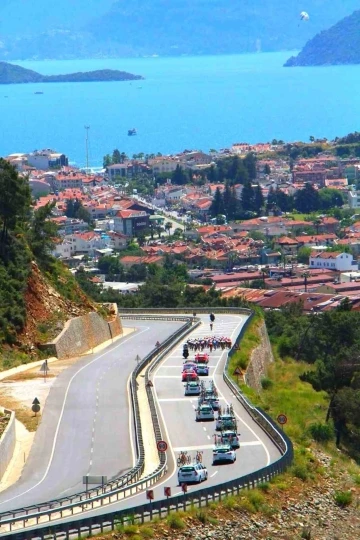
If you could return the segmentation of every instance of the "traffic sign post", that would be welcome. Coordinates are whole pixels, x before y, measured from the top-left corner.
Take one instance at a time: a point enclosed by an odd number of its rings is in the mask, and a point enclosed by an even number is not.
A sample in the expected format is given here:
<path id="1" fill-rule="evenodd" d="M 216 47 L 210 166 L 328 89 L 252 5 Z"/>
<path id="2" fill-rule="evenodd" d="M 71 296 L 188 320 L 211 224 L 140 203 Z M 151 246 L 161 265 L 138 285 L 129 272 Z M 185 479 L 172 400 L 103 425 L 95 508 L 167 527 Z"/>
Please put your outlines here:
<path id="1" fill-rule="evenodd" d="M 48 362 L 49 361 L 45 360 L 42 365 L 40 369 L 40 371 L 44 373 L 44 382 L 46 382 L 48 370 L 49 372 L 50 370 L 48 366 Z"/>
<path id="2" fill-rule="evenodd" d="M 164 496 L 167 497 L 167 501 L 171 495 L 171 487 L 164 487 Z M 167 509 L 169 511 L 166 513 L 170 514 L 170 505 L 169 504 Z"/>
<path id="3" fill-rule="evenodd" d="M 237 367 L 234 372 L 234 376 L 235 374 L 237 378 L 237 383 L 239 383 L 239 376 L 242 376 L 243 374 L 243 373 L 241 369 L 242 368 Z"/>
<path id="4" fill-rule="evenodd" d="M 277 418 L 278 423 L 281 425 L 282 429 L 284 429 L 284 426 L 287 422 L 287 416 L 284 414 L 279 414 Z"/>
<path id="5" fill-rule="evenodd" d="M 152 506 L 152 502 L 154 499 L 154 491 L 152 490 L 147 490 L 146 492 L 146 496 L 147 498 L 150 502 L 150 520 L 152 520 L 152 515 L 153 511 Z"/>
<path id="6" fill-rule="evenodd" d="M 181 487 L 184 494 L 184 498 L 183 507 L 184 511 L 186 511 L 186 494 L 188 489 L 188 485 L 186 483 L 182 483 Z"/>
<path id="7" fill-rule="evenodd" d="M 40 410 L 40 402 L 36 396 L 32 403 L 32 410 L 35 414 L 35 417 L 37 414 Z"/>
<path id="8" fill-rule="evenodd" d="M 140 356 L 138 354 L 135 359 L 135 360 L 137 364 L 138 365 L 141 360 Z"/>
<path id="9" fill-rule="evenodd" d="M 157 443 L 157 447 L 158 451 L 163 453 L 167 451 L 168 446 L 166 442 L 164 441 L 158 441 Z"/>

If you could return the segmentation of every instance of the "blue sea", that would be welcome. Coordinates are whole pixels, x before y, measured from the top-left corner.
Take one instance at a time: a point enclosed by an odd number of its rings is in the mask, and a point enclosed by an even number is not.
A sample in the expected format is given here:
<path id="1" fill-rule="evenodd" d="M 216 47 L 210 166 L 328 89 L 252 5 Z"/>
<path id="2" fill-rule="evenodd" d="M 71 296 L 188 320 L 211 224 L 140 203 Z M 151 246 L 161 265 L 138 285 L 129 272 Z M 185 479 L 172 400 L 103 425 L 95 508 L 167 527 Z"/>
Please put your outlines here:
<path id="1" fill-rule="evenodd" d="M 94 167 L 101 165 L 103 156 L 116 148 L 130 155 L 141 152 L 169 154 L 192 148 L 204 150 L 226 148 L 235 142 L 265 142 L 276 138 L 288 141 L 308 140 L 309 136 L 332 138 L 359 129 L 360 107 L 360 66 L 341 66 L 306 68 L 283 68 L 283 63 L 291 54 L 287 52 L 240 55 L 167 58 L 163 57 L 64 61 L 37 61 L 17 62 L 23 66 L 47 74 L 55 74 L 102 69 L 119 69 L 144 76 L 146 80 L 129 82 L 61 83 L 0 86 L 1 127 L 0 132 L 0 155 L 49 148 L 66 153 L 73 162 L 83 167 L 86 159 L 85 126 L 89 126 L 89 164 Z M 137 136 L 130 137 L 126 134 L 130 128 L 137 128 Z M 34 92 L 45 92 L 41 96 Z"/>

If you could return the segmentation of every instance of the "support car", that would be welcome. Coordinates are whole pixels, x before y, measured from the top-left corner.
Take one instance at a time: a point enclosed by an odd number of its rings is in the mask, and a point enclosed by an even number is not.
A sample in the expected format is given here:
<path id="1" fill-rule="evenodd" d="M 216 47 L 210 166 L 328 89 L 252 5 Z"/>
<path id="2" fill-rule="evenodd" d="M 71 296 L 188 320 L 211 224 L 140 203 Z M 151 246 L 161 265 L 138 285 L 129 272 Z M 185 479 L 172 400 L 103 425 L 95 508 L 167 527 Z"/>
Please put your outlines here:
<path id="1" fill-rule="evenodd" d="M 232 430 L 226 430 L 221 433 L 221 441 L 223 444 L 227 444 L 231 446 L 231 448 L 236 449 L 240 448 L 239 434 L 236 431 Z"/>
<path id="2" fill-rule="evenodd" d="M 214 447 L 213 452 L 213 465 L 218 464 L 216 463 L 229 462 L 234 463 L 236 460 L 236 454 L 234 450 L 232 449 L 230 445 L 226 444 L 222 444 Z"/>
<path id="3" fill-rule="evenodd" d="M 198 375 L 203 375 L 208 376 L 209 374 L 209 367 L 207 364 L 203 363 L 200 363 L 196 365 L 196 371 Z"/>
<path id="4" fill-rule="evenodd" d="M 182 382 L 189 381 L 196 381 L 198 380 L 198 376 L 195 370 L 189 369 L 182 372 Z"/>
<path id="5" fill-rule="evenodd" d="M 201 390 L 199 382 L 195 381 L 190 381 L 186 383 L 185 388 L 185 393 L 184 391 L 185 396 L 194 395 L 199 395 Z"/>
<path id="6" fill-rule="evenodd" d="M 213 421 L 215 417 L 214 416 L 214 411 L 210 405 L 206 404 L 201 404 L 196 410 L 196 421 L 210 420 Z"/>
<path id="7" fill-rule="evenodd" d="M 208 479 L 208 473 L 207 469 L 203 464 L 199 463 L 195 463 L 193 464 L 185 465 L 179 468 L 178 473 L 178 482 L 180 486 L 183 483 L 200 483 Z"/>

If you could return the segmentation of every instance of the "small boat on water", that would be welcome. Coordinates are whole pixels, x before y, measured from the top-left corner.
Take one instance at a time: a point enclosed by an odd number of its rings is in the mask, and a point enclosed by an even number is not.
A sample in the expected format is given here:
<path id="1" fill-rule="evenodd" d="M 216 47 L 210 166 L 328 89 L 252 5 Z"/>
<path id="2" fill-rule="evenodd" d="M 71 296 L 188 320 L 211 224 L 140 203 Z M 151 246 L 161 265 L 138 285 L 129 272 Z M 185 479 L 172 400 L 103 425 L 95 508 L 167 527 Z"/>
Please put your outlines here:
<path id="1" fill-rule="evenodd" d="M 128 136 L 132 136 L 137 135 L 137 132 L 135 128 L 131 129 L 129 129 L 128 132 Z"/>
<path id="2" fill-rule="evenodd" d="M 33 93 L 36 95 L 41 95 L 45 93 L 41 91 L 37 91 Z"/>

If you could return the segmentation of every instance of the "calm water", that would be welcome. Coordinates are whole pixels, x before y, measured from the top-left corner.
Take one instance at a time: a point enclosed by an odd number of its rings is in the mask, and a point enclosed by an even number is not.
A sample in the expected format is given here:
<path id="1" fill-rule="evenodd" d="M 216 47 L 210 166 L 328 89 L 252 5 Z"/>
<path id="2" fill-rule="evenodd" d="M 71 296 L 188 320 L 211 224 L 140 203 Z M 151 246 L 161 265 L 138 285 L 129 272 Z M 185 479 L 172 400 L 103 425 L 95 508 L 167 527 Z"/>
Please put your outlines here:
<path id="1" fill-rule="evenodd" d="M 310 135 L 330 138 L 358 129 L 358 119 L 360 115 L 360 66 L 340 66 L 316 68 L 282 68 L 290 53 L 268 53 L 255 55 L 65 61 L 21 62 L 22 66 L 47 74 L 66 73 L 107 68 L 124 70 L 144 76 L 146 80 L 132 82 L 35 84 L 1 86 L 0 91 L 1 125 L 0 136 L 0 155 L 48 147 L 67 153 L 71 160 L 80 165 L 85 164 L 85 125 L 90 125 L 90 165 L 101 165 L 103 155 L 117 147 L 130 155 L 142 151 L 146 153 L 172 153 L 188 148 L 198 148 L 207 151 L 211 148 L 224 148 L 235 142 L 265 142 L 274 138 L 289 140 L 307 140 Z M 138 130 L 138 136 L 127 137 L 127 130 L 134 127 Z M 35 91 L 43 91 L 44 95 L 34 95 Z"/>

